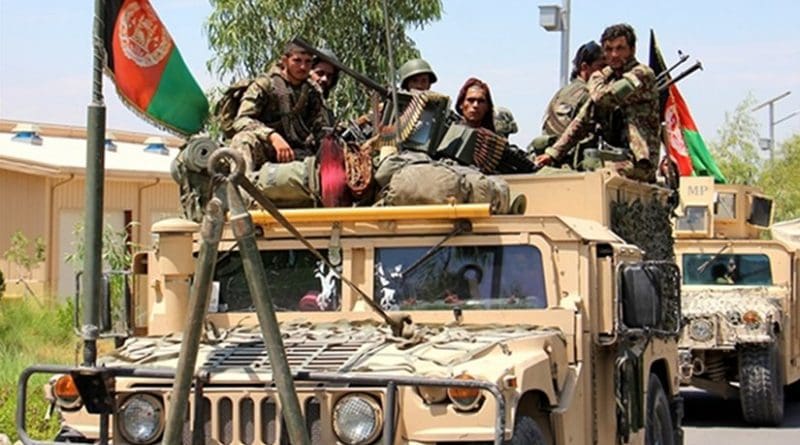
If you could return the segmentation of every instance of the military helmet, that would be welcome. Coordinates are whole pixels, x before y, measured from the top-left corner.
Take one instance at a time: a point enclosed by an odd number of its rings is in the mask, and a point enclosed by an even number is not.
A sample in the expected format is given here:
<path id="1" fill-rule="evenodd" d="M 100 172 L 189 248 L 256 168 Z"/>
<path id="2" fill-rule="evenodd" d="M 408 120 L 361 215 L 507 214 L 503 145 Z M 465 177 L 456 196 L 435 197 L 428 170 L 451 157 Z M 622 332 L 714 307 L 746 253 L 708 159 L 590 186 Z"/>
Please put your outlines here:
<path id="1" fill-rule="evenodd" d="M 407 81 L 412 77 L 419 74 L 428 74 L 430 78 L 431 84 L 435 83 L 437 81 L 437 77 L 428 62 L 420 58 L 412 59 L 403 64 L 399 69 L 398 73 L 400 80 L 400 87 L 407 90 Z"/>
<path id="2" fill-rule="evenodd" d="M 495 132 L 499 135 L 508 138 L 508 136 L 517 132 L 518 130 L 518 126 L 510 109 L 503 107 L 498 107 L 495 111 L 494 118 Z"/>

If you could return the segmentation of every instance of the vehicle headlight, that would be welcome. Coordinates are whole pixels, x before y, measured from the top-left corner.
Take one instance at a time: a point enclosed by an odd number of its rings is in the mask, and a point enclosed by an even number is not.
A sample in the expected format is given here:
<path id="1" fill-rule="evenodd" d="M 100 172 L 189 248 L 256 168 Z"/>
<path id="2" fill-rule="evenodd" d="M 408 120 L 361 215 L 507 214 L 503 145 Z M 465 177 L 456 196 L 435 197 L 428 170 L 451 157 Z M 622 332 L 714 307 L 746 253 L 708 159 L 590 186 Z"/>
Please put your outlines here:
<path id="1" fill-rule="evenodd" d="M 714 333 L 714 325 L 712 321 L 702 318 L 692 320 L 689 327 L 689 334 L 691 338 L 697 341 L 708 341 L 713 337 Z"/>
<path id="2" fill-rule="evenodd" d="M 377 401 L 367 394 L 351 394 L 343 397 L 337 401 L 333 411 L 333 428 L 337 437 L 346 445 L 362 445 L 369 444 L 377 438 L 382 428 L 382 411 Z"/>
<path id="3" fill-rule="evenodd" d="M 133 394 L 124 401 L 120 407 L 117 417 L 117 425 L 123 438 L 133 444 L 150 444 L 157 440 L 162 433 L 164 427 L 163 406 L 161 401 L 156 397 L 150 394 Z"/>
<path id="4" fill-rule="evenodd" d="M 447 394 L 453 405 L 457 409 L 461 411 L 470 411 L 478 408 L 483 400 L 483 394 L 480 388 L 476 387 L 458 387 L 452 386 L 447 388 Z M 462 373 L 454 378 L 458 380 L 476 380 L 476 378 L 466 373 Z"/>

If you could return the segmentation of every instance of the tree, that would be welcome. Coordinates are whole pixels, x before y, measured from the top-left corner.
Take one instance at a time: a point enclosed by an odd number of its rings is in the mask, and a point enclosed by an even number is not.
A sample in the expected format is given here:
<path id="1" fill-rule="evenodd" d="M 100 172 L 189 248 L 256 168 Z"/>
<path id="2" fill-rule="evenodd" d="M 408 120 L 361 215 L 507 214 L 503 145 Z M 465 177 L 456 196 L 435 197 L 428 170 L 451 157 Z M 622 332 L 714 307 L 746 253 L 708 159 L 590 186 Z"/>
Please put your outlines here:
<path id="1" fill-rule="evenodd" d="M 780 150 L 776 153 L 774 161 L 767 163 L 758 183 L 765 193 L 774 198 L 775 206 L 775 221 L 781 221 L 800 217 L 800 184 L 797 180 L 797 174 L 800 170 L 800 134 L 795 134 L 780 145 Z"/>
<path id="2" fill-rule="evenodd" d="M 4 252 L 3 257 L 11 263 L 16 265 L 25 270 L 26 274 L 20 279 L 30 279 L 32 275 L 32 270 L 34 269 L 45 260 L 46 247 L 42 237 L 35 238 L 32 252 L 29 247 L 31 242 L 21 230 L 17 230 L 11 237 L 11 246 Z"/>
<path id="3" fill-rule="evenodd" d="M 343 63 L 381 83 L 386 83 L 389 66 L 382 2 L 374 0 L 211 0 L 213 10 L 206 24 L 210 46 L 216 55 L 208 63 L 208 68 L 227 84 L 233 79 L 256 76 L 279 58 L 286 44 L 295 36 L 300 36 L 315 46 L 330 48 Z M 389 21 L 395 62 L 398 66 L 405 61 L 420 55 L 405 31 L 410 28 L 421 28 L 441 17 L 442 5 L 441 0 L 387 0 L 390 14 Z M 351 117 L 366 110 L 366 95 L 349 76 L 342 75 L 330 103 L 337 116 Z"/>
<path id="4" fill-rule="evenodd" d="M 740 103 L 732 113 L 726 112 L 724 124 L 718 131 L 719 140 L 710 142 L 711 150 L 718 165 L 730 183 L 755 185 L 763 166 L 763 162 L 758 153 L 758 125 L 750 111 L 755 102 L 754 97 L 750 94 Z"/>

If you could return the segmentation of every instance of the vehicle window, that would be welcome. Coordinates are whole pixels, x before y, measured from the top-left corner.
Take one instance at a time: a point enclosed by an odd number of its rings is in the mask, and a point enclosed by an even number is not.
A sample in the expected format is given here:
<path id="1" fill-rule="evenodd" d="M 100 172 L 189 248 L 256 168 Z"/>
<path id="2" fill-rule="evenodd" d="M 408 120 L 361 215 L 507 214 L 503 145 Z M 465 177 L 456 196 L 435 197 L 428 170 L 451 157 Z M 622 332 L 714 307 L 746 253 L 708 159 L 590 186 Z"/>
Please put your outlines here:
<path id="1" fill-rule="evenodd" d="M 333 311 L 338 309 L 341 286 L 340 280 L 330 271 L 328 267 L 320 262 L 306 249 L 289 250 L 262 251 L 261 256 L 267 277 L 267 285 L 276 311 Z M 232 251 L 229 255 L 221 253 L 215 272 L 215 282 L 219 282 L 219 312 L 246 311 L 255 311 L 243 270 L 242 259 L 238 251 Z M 327 255 L 327 251 L 321 250 L 322 255 Z"/>
<path id="2" fill-rule="evenodd" d="M 725 254 L 716 256 L 712 254 L 683 254 L 683 284 L 733 285 L 772 285 L 770 258 L 763 254 Z"/>
<path id="3" fill-rule="evenodd" d="M 536 247 L 528 245 L 511 245 L 507 246 L 450 246 L 441 248 L 432 255 L 415 265 L 430 247 L 377 248 L 375 255 L 375 276 L 374 299 L 387 310 L 427 310 L 448 309 L 458 306 L 467 309 L 522 309 L 547 307 L 541 252 Z"/>

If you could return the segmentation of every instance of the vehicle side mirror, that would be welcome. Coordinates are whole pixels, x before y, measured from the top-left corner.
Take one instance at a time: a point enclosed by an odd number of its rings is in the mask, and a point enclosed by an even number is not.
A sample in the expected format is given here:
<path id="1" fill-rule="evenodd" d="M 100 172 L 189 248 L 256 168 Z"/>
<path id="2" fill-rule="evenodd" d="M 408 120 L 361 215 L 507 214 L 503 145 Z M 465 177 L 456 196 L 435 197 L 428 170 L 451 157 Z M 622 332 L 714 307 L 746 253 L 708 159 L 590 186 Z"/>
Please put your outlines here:
<path id="1" fill-rule="evenodd" d="M 621 268 L 620 290 L 622 307 L 622 324 L 628 328 L 656 328 L 660 326 L 662 321 L 662 307 L 661 282 L 663 278 L 660 269 L 644 263 L 638 263 L 631 265 L 626 265 Z"/>

